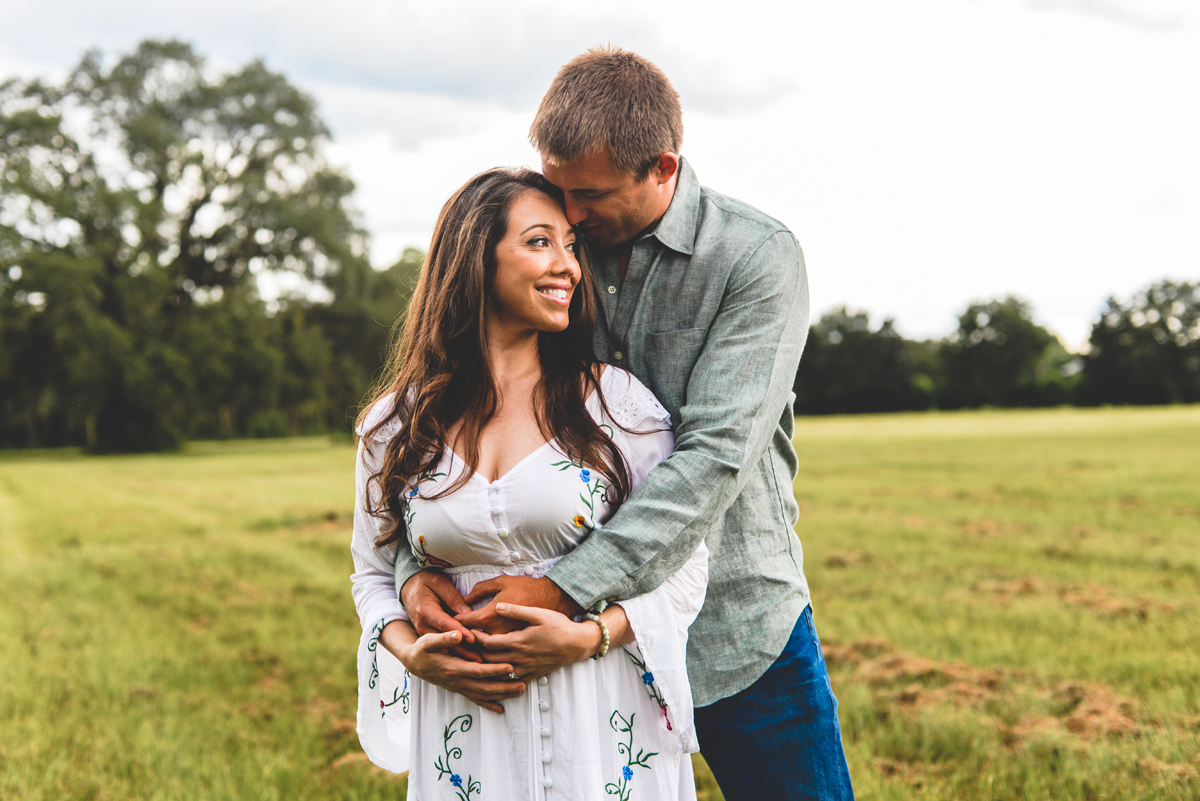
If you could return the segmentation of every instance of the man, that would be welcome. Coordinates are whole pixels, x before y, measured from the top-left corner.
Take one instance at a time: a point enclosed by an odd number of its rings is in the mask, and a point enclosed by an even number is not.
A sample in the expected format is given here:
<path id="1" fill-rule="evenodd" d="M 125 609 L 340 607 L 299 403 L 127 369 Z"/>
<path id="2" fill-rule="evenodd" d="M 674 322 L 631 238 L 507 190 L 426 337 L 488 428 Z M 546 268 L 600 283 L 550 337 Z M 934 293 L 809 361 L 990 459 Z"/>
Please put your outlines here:
<path id="1" fill-rule="evenodd" d="M 808 328 L 808 293 L 802 253 L 785 226 L 744 204 L 703 188 L 679 153 L 683 129 L 678 96 L 660 70 L 637 55 L 615 48 L 597 48 L 563 67 L 541 103 L 529 137 L 541 154 L 545 176 L 565 193 L 568 220 L 596 246 L 594 263 L 604 311 L 595 346 L 602 359 L 632 372 L 650 387 L 671 414 L 677 437 L 677 451 L 652 471 L 613 518 L 541 578 L 499 577 L 483 589 L 496 597 L 487 607 L 450 618 L 445 609 L 462 612 L 468 607 L 445 578 L 404 561 L 397 563 L 397 580 L 406 607 L 419 632 L 457 630 L 470 642 L 470 629 L 510 631 L 513 622 L 496 614 L 497 602 L 577 612 L 603 599 L 626 598 L 650 591 L 680 567 L 703 539 L 710 550 L 708 598 L 690 633 L 688 659 L 700 746 L 727 799 L 853 798 L 833 698 L 812 619 L 800 545 L 792 530 L 799 514 L 791 489 L 797 470 L 791 388 Z M 446 668 L 470 673 L 470 662 L 456 660 Z"/>

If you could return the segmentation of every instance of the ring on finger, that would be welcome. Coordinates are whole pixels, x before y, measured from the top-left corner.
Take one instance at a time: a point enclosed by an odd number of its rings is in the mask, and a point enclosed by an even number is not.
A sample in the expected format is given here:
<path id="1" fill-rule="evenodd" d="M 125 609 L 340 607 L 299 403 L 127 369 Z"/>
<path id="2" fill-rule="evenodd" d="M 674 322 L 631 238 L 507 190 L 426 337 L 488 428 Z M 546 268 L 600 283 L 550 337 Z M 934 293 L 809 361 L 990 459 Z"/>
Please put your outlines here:
<path id="1" fill-rule="evenodd" d="M 518 680 L 518 675 L 514 672 L 509 672 L 508 674 L 508 678 L 512 680 Z"/>

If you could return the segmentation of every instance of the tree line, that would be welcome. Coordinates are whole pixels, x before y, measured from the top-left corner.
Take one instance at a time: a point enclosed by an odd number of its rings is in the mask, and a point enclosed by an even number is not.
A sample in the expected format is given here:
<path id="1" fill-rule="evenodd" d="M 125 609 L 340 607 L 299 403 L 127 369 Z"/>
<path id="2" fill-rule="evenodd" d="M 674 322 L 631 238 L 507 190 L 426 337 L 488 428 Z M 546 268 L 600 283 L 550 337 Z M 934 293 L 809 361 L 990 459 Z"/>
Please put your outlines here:
<path id="1" fill-rule="evenodd" d="M 941 341 L 909 341 L 900 336 L 890 319 L 873 329 L 867 313 L 838 308 L 823 315 L 811 328 L 794 386 L 797 414 L 820 414 L 990 407 L 1031 407 L 1064 405 L 1200 403 L 1200 283 L 1161 281 L 1123 301 L 1111 296 L 1092 329 L 1086 354 L 1070 354 L 1052 332 L 1035 322 L 1029 304 L 1015 297 L 970 304 L 958 318 L 958 329 Z"/>
<path id="2" fill-rule="evenodd" d="M 185 42 L 147 41 L 111 63 L 90 51 L 61 83 L 13 79 L 0 85 L 0 448 L 78 445 L 95 452 L 167 450 L 188 439 L 270 436 L 347 430 L 380 366 L 395 322 L 404 310 L 424 255 L 412 249 L 387 270 L 374 270 L 367 260 L 367 237 L 349 201 L 354 184 L 322 156 L 329 134 L 311 99 L 257 60 L 230 73 L 215 73 Z M 953 335 L 942 342 L 907 342 L 888 321 L 873 329 L 865 313 L 836 309 L 814 324 L 796 381 L 798 413 L 821 413 L 1077 403 L 1154 403 L 1200 401 L 1200 295 L 1196 285 L 1163 282 L 1125 303 L 1112 299 L 1093 331 L 1089 354 L 1074 357 L 1013 298 L 970 306 Z M 269 301 L 259 295 L 263 283 L 277 288 Z"/>

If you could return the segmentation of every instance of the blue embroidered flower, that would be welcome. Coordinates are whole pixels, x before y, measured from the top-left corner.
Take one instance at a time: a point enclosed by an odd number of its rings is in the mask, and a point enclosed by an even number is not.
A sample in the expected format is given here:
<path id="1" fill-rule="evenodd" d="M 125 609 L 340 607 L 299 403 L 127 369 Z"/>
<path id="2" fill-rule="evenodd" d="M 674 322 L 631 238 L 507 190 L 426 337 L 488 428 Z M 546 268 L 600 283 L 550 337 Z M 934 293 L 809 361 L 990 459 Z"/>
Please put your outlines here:
<path id="1" fill-rule="evenodd" d="M 451 784 L 457 787 L 461 787 L 462 783 L 461 777 L 457 774 L 451 774 L 450 779 Z"/>
<path id="2" fill-rule="evenodd" d="M 623 778 L 627 781 L 631 780 L 633 776 L 633 772 L 630 766 L 626 765 L 622 769 Z"/>
<path id="3" fill-rule="evenodd" d="M 590 470 L 585 468 L 581 472 L 580 476 L 581 480 L 585 483 L 589 483 L 591 479 Z"/>
<path id="4" fill-rule="evenodd" d="M 654 680 L 653 674 L 648 671 L 642 674 L 642 680 L 645 685 L 649 685 L 653 684 Z"/>
<path id="5" fill-rule="evenodd" d="M 408 495 L 409 498 L 414 498 L 416 497 L 418 493 L 417 489 L 414 488 L 409 490 Z"/>

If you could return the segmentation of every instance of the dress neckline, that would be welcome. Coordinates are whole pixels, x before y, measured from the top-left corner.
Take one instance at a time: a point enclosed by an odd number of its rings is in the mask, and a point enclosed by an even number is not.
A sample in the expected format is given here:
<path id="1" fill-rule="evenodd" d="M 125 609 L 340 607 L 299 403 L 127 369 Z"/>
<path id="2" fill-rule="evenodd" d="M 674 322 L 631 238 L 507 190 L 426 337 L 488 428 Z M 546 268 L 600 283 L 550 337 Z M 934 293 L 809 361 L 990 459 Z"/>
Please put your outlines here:
<path id="1" fill-rule="evenodd" d="M 477 479 L 485 485 L 490 487 L 503 481 L 532 459 L 536 455 L 558 441 L 556 436 L 542 443 L 542 444 L 522 458 L 505 472 L 493 481 L 488 480 L 477 470 L 472 471 L 471 480 Z M 454 460 L 458 462 L 466 469 L 468 463 L 447 444 L 444 448 L 445 452 Z M 594 388 L 584 401 L 585 407 L 589 405 L 599 390 Z M 610 374 L 606 364 L 597 383 L 602 384 L 605 376 Z M 597 417 L 593 413 L 593 418 Z"/>
<path id="2" fill-rule="evenodd" d="M 557 441 L 557 437 L 546 441 L 525 456 L 492 482 L 485 478 L 478 470 L 472 471 L 471 480 L 478 480 L 488 487 L 503 481 L 518 470 L 535 456 Z M 452 459 L 460 463 L 463 469 L 467 469 L 467 462 L 447 445 L 444 449 Z"/>

